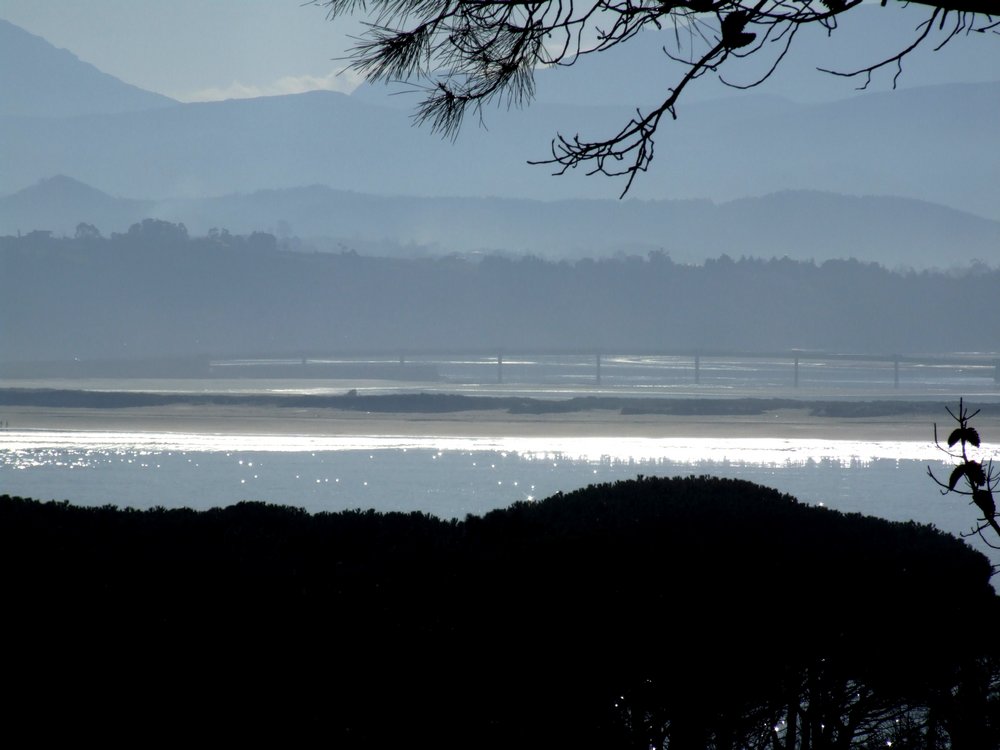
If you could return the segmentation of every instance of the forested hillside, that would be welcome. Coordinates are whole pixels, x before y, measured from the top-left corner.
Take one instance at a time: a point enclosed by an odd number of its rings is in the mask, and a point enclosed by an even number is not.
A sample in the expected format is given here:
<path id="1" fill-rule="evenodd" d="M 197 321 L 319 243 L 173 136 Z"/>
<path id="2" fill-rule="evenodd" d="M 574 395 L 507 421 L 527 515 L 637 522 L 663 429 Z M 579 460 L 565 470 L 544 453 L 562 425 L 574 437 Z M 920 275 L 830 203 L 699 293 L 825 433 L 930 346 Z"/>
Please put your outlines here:
<path id="1" fill-rule="evenodd" d="M 877 265 L 848 260 L 821 263 L 723 257 L 698 265 L 677 264 L 665 254 L 567 262 L 503 256 L 394 259 L 341 254 L 283 252 L 271 235 L 234 236 L 224 232 L 190 239 L 183 226 L 149 220 L 107 240 L 83 228 L 77 239 L 56 239 L 43 232 L 0 239 L 3 293 L 0 297 L 0 318 L 5 322 L 2 362 L 199 355 L 294 355 L 299 352 L 513 348 L 652 350 L 695 348 L 751 352 L 802 349 L 881 354 L 994 350 L 1000 338 L 1000 321 L 993 308 L 1000 272 L 980 265 L 963 272 L 893 272 Z"/>

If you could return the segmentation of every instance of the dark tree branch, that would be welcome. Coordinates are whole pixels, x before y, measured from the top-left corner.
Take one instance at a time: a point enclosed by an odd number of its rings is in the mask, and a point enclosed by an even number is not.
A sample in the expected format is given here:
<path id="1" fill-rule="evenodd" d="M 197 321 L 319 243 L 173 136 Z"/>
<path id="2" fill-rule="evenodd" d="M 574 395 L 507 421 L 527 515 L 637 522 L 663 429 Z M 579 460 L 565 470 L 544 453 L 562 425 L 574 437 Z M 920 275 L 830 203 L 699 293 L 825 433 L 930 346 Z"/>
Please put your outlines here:
<path id="1" fill-rule="evenodd" d="M 858 89 L 863 90 L 870 86 L 872 73 L 877 70 L 896 63 L 897 70 L 893 78 L 893 88 L 895 88 L 902 71 L 901 61 L 907 55 L 917 48 L 927 37 L 931 31 L 938 16 L 941 11 L 936 8 L 929 19 L 922 24 L 923 30 L 916 40 L 907 47 L 892 57 L 882 60 L 872 65 L 850 72 L 840 72 L 828 69 L 817 68 L 822 72 L 841 77 L 855 77 L 861 75 L 866 75 L 865 83 Z"/>
<path id="2" fill-rule="evenodd" d="M 655 137 L 665 114 L 675 119 L 679 96 L 691 82 L 707 73 L 718 73 L 724 84 L 741 89 L 754 88 L 769 78 L 784 60 L 801 25 L 816 24 L 833 34 L 839 16 L 859 6 L 862 0 L 595 0 L 580 3 L 567 0 L 316 0 L 312 3 L 325 7 L 329 18 L 362 13 L 371 19 L 367 32 L 347 54 L 352 68 L 371 81 L 411 80 L 426 93 L 415 114 L 415 121 L 449 137 L 456 135 L 470 109 L 481 118 L 486 105 L 524 106 L 534 97 L 534 72 L 540 67 L 573 65 L 583 56 L 603 52 L 626 42 L 646 28 L 673 27 L 676 51 L 663 49 L 666 56 L 687 66 L 685 72 L 670 87 L 660 104 L 644 115 L 641 110 L 609 138 L 593 140 L 557 135 L 551 143 L 551 158 L 530 162 L 557 166 L 556 175 L 584 165 L 588 173 L 627 178 L 622 197 L 629 191 L 638 173 L 646 171 L 653 160 Z M 906 56 L 930 38 L 936 26 L 942 31 L 952 23 L 938 49 L 961 33 L 984 32 L 995 28 L 1000 20 L 1000 0 L 910 0 L 932 10 L 909 46 L 871 65 L 852 71 L 824 71 L 842 77 L 866 76 L 862 89 L 870 84 L 872 72 L 895 65 L 894 87 Z M 729 61 L 759 54 L 775 42 L 781 49 L 765 74 L 749 83 L 735 83 L 720 72 Z M 682 36 L 690 44 L 688 53 L 682 55 Z"/>
<path id="3" fill-rule="evenodd" d="M 934 427 L 934 445 L 956 463 L 947 482 L 940 480 L 928 466 L 927 473 L 940 489 L 942 495 L 955 494 L 971 497 L 970 503 L 976 505 L 982 515 L 973 529 L 961 536 L 979 535 L 990 547 L 999 548 L 985 539 L 983 532 L 988 528 L 992 528 L 1000 541 L 1000 523 L 997 519 L 997 509 L 993 494 L 1000 485 L 1000 473 L 995 471 L 992 460 L 984 461 L 970 454 L 970 447 L 980 449 L 981 443 L 978 431 L 971 426 L 971 420 L 979 414 L 979 410 L 970 413 L 960 398 L 958 413 L 946 408 L 956 426 L 948 436 L 945 448 L 939 441 L 936 423 Z"/>
<path id="4" fill-rule="evenodd" d="M 926 6 L 945 11 L 955 11 L 961 13 L 981 14 L 987 16 L 1000 16 L 1000 4 L 995 0 L 907 0 L 913 4 Z"/>

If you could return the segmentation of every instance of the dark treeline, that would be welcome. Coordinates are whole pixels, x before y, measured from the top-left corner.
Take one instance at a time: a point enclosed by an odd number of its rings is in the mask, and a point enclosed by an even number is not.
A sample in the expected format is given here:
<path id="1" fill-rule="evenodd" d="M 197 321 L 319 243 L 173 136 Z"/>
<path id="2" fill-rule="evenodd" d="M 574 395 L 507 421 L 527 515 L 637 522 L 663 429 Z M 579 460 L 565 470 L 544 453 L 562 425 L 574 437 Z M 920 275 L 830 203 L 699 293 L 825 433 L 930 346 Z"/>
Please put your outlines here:
<path id="1" fill-rule="evenodd" d="M 1000 743 L 999 601 L 989 584 L 990 566 L 982 555 L 931 527 L 890 522 L 799 505 L 788 496 L 744 482 L 707 478 L 645 479 L 641 477 L 450 522 L 425 515 L 357 511 L 311 515 L 291 508 L 249 503 L 207 511 L 90 509 L 0 496 L 0 557 L 3 567 L 4 680 L 13 688 L 4 706 L 8 728 L 25 723 L 39 739 L 50 733 L 165 734 L 212 736 L 317 736 L 339 747 L 489 747 L 719 748 L 992 748 Z"/>
<path id="2" fill-rule="evenodd" d="M 82 225 L 75 238 L 56 238 L 46 233 L 0 238 L 0 317 L 5 323 L 3 358 L 9 362 L 195 355 L 270 355 L 347 350 L 444 348 L 657 349 L 703 348 L 742 351 L 775 351 L 796 348 L 883 354 L 993 350 L 1000 339 L 1000 322 L 992 303 L 1000 272 L 983 266 L 963 272 L 895 272 L 856 260 L 813 262 L 720 258 L 696 267 L 675 263 L 665 254 L 557 263 L 532 257 L 485 256 L 407 259 L 280 251 L 272 235 L 234 236 L 223 230 L 191 239 L 182 226 L 149 220 L 106 239 L 95 228 Z M 976 326 L 955 326 L 957 315 Z"/>

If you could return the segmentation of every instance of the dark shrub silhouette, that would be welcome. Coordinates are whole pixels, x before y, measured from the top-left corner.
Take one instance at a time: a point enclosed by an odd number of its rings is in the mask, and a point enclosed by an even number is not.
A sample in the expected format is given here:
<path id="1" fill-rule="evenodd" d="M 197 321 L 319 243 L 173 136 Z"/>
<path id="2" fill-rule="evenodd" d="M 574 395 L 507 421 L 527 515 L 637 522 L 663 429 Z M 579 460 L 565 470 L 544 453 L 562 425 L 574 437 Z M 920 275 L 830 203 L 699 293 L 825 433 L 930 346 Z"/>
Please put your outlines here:
<path id="1" fill-rule="evenodd" d="M 969 635 L 997 631 L 998 610 L 987 560 L 955 539 L 924 525 L 894 523 L 799 505 L 793 498 L 744 482 L 706 478 L 642 479 L 586 489 L 452 523 L 421 514 L 361 512 L 309 515 L 297 509 L 250 503 L 202 512 L 158 509 L 144 512 L 0 498 L 0 553 L 3 563 L 5 678 L 14 690 L 9 716 L 45 732 L 72 726 L 108 732 L 222 732 L 226 737 L 319 736 L 338 746 L 621 747 L 847 747 L 919 736 L 923 747 L 991 747 L 997 736 L 997 640 Z"/>

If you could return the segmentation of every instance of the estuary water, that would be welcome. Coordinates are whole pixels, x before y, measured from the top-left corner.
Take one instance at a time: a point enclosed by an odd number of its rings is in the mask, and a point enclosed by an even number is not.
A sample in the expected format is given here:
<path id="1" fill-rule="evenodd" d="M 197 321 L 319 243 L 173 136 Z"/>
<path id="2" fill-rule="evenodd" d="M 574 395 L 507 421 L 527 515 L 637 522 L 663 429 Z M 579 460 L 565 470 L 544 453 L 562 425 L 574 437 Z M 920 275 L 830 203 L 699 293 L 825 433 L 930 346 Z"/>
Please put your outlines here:
<path id="1" fill-rule="evenodd" d="M 976 520 L 976 510 L 957 495 L 942 497 L 927 475 L 928 466 L 943 477 L 951 471 L 946 457 L 928 440 L 873 442 L 819 439 L 558 437 L 428 437 L 235 434 L 96 430 L 22 429 L 14 420 L 0 431 L 0 493 L 87 505 L 154 506 L 206 508 L 253 500 L 291 505 L 316 512 L 361 508 L 427 512 L 443 518 L 458 518 L 599 483 L 650 475 L 668 476 L 706 474 L 743 479 L 782 490 L 807 503 L 899 521 L 927 522 L 956 535 L 968 531 Z M 226 377 L 242 364 L 219 365 L 235 369 L 207 380 L 174 380 L 6 382 L 3 386 L 74 388 L 126 392 L 267 394 L 388 393 L 455 393 L 561 398 L 584 395 L 613 395 L 710 398 L 893 399 L 930 400 L 955 404 L 960 396 L 983 403 L 997 400 L 996 368 L 982 365 L 904 363 L 897 374 L 894 363 L 802 360 L 797 377 L 793 360 L 702 358 L 694 383 L 693 362 L 682 357 L 614 357 L 504 358 L 502 377 L 495 359 L 482 357 L 416 362 L 437 369 L 440 379 L 424 382 Z M 973 536 L 968 542 L 1000 565 L 1000 553 Z"/>

